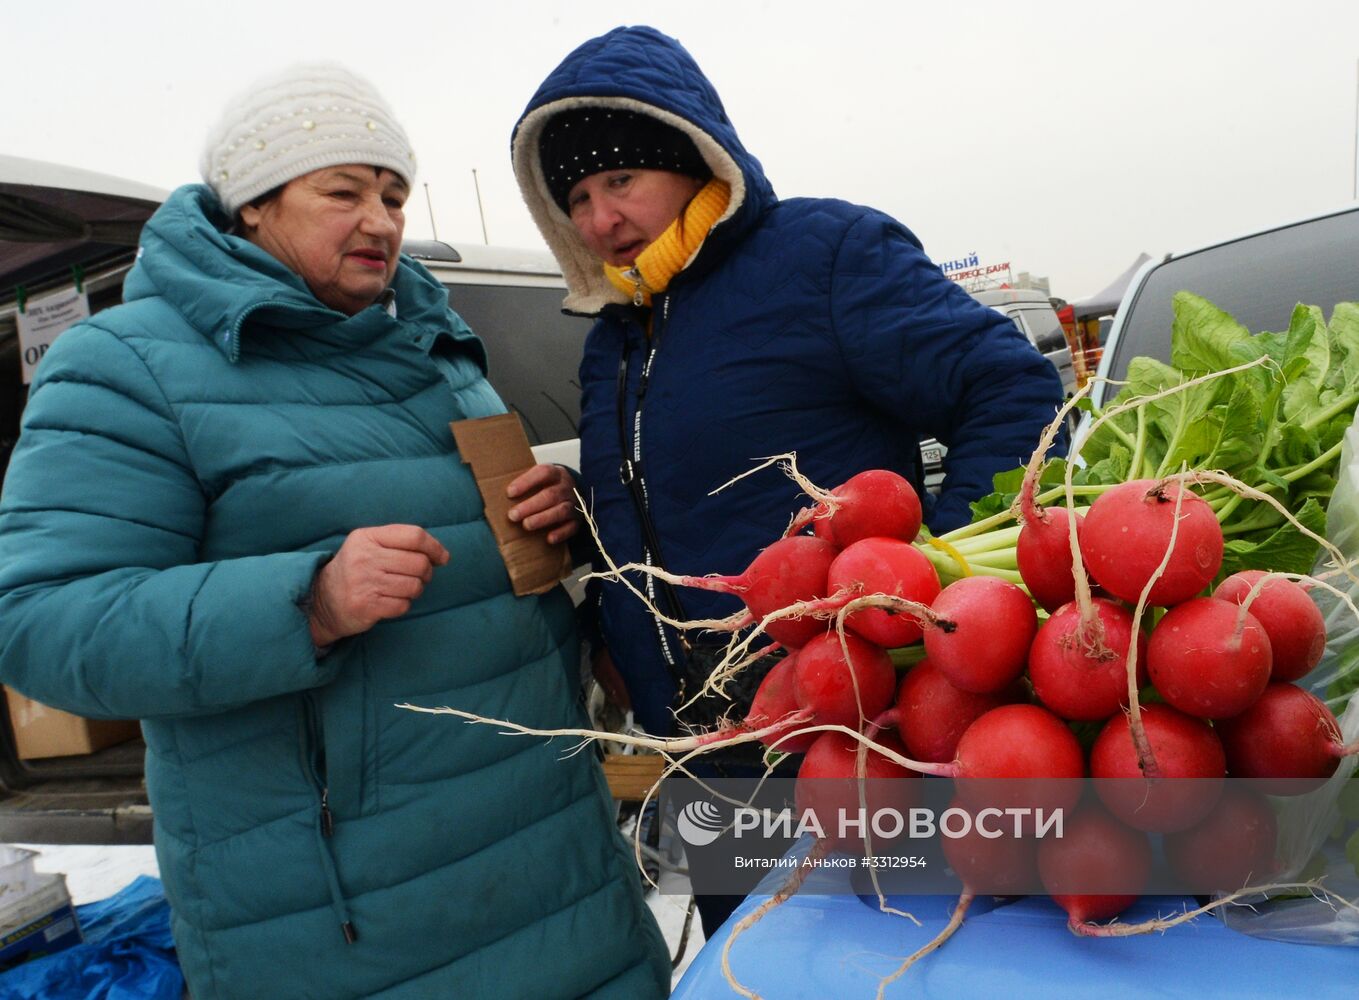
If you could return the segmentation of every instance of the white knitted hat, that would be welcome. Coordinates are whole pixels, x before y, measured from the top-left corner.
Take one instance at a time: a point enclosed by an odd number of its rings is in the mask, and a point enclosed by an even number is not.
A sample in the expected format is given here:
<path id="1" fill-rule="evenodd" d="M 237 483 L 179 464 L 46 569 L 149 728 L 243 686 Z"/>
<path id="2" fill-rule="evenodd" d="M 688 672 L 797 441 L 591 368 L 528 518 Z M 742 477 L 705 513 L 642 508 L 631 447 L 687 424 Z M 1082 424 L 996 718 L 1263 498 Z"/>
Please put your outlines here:
<path id="1" fill-rule="evenodd" d="M 228 214 L 233 217 L 241 206 L 262 194 L 314 170 L 345 164 L 361 164 L 389 169 L 413 185 L 417 162 L 406 134 L 373 86 L 338 64 L 299 65 L 261 81 L 229 102 L 218 124 L 210 131 L 199 163 L 205 182 L 214 189 Z"/>

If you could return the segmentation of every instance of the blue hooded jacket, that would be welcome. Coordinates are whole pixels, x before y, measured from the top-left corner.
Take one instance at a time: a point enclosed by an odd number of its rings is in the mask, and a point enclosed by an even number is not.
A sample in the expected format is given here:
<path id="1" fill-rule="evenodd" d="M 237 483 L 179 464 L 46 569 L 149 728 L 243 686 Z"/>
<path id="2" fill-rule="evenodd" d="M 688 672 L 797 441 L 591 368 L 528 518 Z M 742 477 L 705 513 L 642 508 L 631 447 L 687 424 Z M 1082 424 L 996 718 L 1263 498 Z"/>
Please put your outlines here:
<path id="1" fill-rule="evenodd" d="M 1008 318 L 978 303 L 931 262 L 910 230 L 881 212 L 834 199 L 778 199 L 759 162 L 744 148 L 711 84 L 680 43 L 648 27 L 627 27 L 592 40 L 573 51 L 538 89 L 516 127 L 512 147 L 516 176 L 531 212 L 562 267 L 568 286 L 564 309 L 600 317 L 587 339 L 581 370 L 581 488 L 600 527 L 603 546 L 617 564 L 644 559 L 641 521 L 620 474 L 625 448 L 643 479 L 661 565 L 678 574 L 739 574 L 760 550 L 779 537 L 793 513 L 808 502 L 784 473 L 771 468 L 713 492 L 766 457 L 795 451 L 800 471 L 816 484 L 831 489 L 865 468 L 889 468 L 911 476 L 921 438 L 935 436 L 948 447 L 942 494 L 923 498 L 928 525 L 941 532 L 970 520 L 969 503 L 991 491 L 992 476 L 1026 461 L 1063 398 L 1058 374 Z M 544 182 L 538 142 L 545 124 L 558 111 L 582 105 L 627 108 L 650 114 L 688 133 L 714 174 L 731 186 L 731 203 L 692 258 L 653 304 L 651 321 L 610 283 Z M 680 655 L 673 633 L 620 585 L 603 587 L 600 626 L 644 727 L 668 733 L 674 684 L 668 661 Z M 731 597 L 687 590 L 679 594 L 686 619 L 721 618 L 739 607 Z M 625 368 L 623 406 L 618 404 L 620 362 Z"/>
<path id="2" fill-rule="evenodd" d="M 209 189 L 196 185 L 177 190 L 144 227 L 141 258 L 125 283 L 126 302 L 62 333 L 40 365 L 0 504 L 0 679 L 37 700 L 88 716 L 142 718 L 156 845 L 178 952 L 196 1000 L 233 998 L 650 997 L 668 993 L 669 964 L 595 762 L 558 745 L 396 707 L 448 705 L 541 728 L 580 726 L 578 654 L 571 603 L 561 588 L 539 598 L 514 596 L 473 478 L 454 448 L 449 421 L 504 411 L 485 378 L 482 345 L 448 307 L 446 290 L 417 263 L 402 257 L 393 283 L 395 316 L 378 304 L 349 317 L 322 306 L 298 276 L 259 248 L 231 234 Z M 318 658 L 301 606 L 317 570 L 354 528 L 393 523 L 422 525 L 451 552 L 407 613 L 342 641 Z"/>

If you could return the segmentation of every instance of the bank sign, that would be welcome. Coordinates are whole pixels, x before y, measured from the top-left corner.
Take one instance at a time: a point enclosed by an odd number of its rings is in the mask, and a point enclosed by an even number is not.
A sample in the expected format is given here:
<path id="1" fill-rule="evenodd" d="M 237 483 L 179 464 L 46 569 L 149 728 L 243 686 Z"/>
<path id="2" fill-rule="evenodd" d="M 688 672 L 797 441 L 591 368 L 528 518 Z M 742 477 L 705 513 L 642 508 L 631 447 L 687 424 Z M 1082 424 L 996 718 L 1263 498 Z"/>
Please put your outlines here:
<path id="1" fill-rule="evenodd" d="M 982 264 L 975 251 L 958 259 L 942 261 L 939 266 L 946 277 L 961 283 L 975 283 L 980 281 L 999 280 L 998 276 L 1003 276 L 1004 280 L 1009 280 L 1012 266 L 1009 261 L 992 264 Z"/>

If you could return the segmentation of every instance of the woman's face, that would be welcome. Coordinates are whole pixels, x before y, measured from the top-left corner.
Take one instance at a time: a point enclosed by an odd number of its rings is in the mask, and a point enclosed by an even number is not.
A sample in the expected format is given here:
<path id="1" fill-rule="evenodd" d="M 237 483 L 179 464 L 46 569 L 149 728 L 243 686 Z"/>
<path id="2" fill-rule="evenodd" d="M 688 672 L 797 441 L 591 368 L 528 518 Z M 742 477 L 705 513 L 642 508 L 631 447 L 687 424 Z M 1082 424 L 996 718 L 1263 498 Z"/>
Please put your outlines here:
<path id="1" fill-rule="evenodd" d="M 394 277 L 404 228 L 403 206 L 410 192 L 405 180 L 389 170 L 360 165 L 343 165 L 314 171 L 288 182 L 274 199 L 241 208 L 242 235 L 299 274 L 320 302 L 350 316 L 375 303 Z"/>
<path id="2" fill-rule="evenodd" d="M 621 267 L 631 266 L 639 254 L 666 230 L 703 186 L 704 181 L 666 170 L 630 169 L 599 172 L 584 178 L 571 189 L 567 201 L 569 217 L 590 251 L 605 262 Z"/>

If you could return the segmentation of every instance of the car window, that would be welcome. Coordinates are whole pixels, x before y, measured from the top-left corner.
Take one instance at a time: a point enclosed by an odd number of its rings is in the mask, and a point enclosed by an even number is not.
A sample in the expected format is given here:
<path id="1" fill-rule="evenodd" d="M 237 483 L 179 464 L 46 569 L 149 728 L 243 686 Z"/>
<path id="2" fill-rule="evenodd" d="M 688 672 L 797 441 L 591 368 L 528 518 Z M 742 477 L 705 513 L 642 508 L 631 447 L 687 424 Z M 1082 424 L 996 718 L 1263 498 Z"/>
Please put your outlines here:
<path id="1" fill-rule="evenodd" d="M 1359 211 L 1351 211 L 1267 232 L 1179 257 L 1154 269 L 1136 292 L 1115 343 L 1109 374 L 1114 379 L 1123 379 L 1133 356 L 1147 356 L 1169 361 L 1173 294 L 1186 289 L 1215 303 L 1252 332 L 1285 330 L 1297 302 L 1320 306 L 1328 317 L 1336 302 L 1359 300 L 1359 267 L 1355 265 L 1354 248 L 1359 245 Z"/>
<path id="2" fill-rule="evenodd" d="M 1055 313 L 1050 308 L 1046 310 L 1034 309 L 1024 309 L 1022 313 L 1029 336 L 1041 353 L 1049 354 L 1067 347 L 1065 334 Z"/>
<path id="3" fill-rule="evenodd" d="M 561 305 L 566 290 L 560 287 L 532 287 L 498 284 L 450 284 L 450 305 L 482 340 L 488 353 L 489 380 L 508 407 L 521 415 L 530 444 L 538 445 L 578 438 L 580 391 L 578 373 L 585 337 L 592 324 L 592 319 L 562 314 Z"/>

